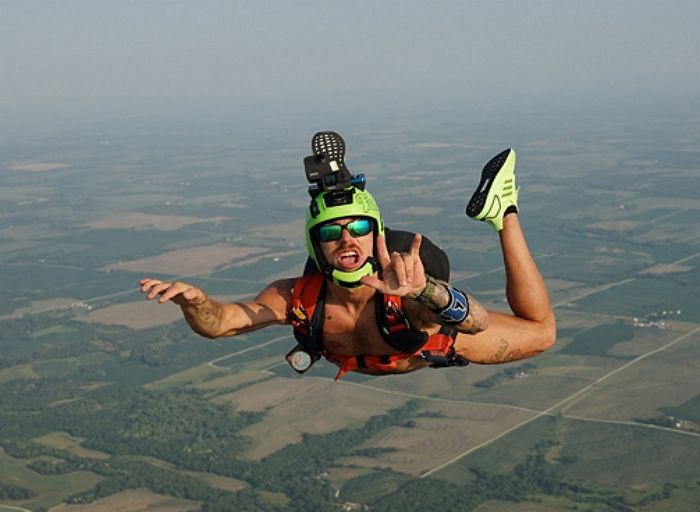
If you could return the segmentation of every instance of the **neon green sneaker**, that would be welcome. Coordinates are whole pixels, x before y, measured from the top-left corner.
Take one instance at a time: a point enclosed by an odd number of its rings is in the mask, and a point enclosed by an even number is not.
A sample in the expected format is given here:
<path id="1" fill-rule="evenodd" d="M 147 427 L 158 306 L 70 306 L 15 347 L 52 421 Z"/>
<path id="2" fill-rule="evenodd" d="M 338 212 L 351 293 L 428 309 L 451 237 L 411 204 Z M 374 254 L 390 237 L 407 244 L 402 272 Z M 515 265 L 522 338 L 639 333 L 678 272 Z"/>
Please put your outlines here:
<path id="1" fill-rule="evenodd" d="M 503 216 L 509 208 L 514 207 L 516 212 L 518 211 L 517 201 L 519 190 L 515 184 L 515 173 L 516 153 L 510 147 L 492 158 L 483 169 L 480 183 L 471 198 L 466 208 L 466 214 L 473 219 L 488 222 L 498 233 L 503 227 Z"/>

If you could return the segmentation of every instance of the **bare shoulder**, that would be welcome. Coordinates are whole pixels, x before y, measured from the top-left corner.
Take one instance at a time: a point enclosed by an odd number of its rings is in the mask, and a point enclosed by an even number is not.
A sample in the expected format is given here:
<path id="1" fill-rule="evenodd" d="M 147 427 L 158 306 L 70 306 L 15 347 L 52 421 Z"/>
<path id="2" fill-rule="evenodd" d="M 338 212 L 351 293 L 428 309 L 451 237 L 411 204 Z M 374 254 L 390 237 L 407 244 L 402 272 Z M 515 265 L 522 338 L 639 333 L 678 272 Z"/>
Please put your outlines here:
<path id="1" fill-rule="evenodd" d="M 290 293 L 293 288 L 297 278 L 285 278 L 273 282 L 266 286 L 266 287 L 261 293 L 272 291 L 279 293 Z"/>
<path id="2" fill-rule="evenodd" d="M 255 301 L 263 304 L 271 308 L 276 311 L 281 311 L 286 312 L 291 302 L 292 290 L 296 280 L 295 278 L 276 280 L 267 286 L 256 296 Z"/>

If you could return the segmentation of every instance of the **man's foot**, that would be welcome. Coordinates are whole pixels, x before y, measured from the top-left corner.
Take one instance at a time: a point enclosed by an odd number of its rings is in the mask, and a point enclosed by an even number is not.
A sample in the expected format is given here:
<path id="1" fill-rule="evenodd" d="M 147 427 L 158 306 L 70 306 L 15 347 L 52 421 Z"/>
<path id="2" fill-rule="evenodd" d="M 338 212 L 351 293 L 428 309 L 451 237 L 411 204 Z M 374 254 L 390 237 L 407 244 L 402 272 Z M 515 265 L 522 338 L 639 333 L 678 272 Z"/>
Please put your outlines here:
<path id="1" fill-rule="evenodd" d="M 466 214 L 473 219 L 488 222 L 498 233 L 503 227 L 503 218 L 506 213 L 517 212 L 517 202 L 519 189 L 515 185 L 515 172 L 516 154 L 514 150 L 509 148 L 492 158 L 485 166 L 482 172 L 480 183 L 471 198 L 466 208 Z"/>

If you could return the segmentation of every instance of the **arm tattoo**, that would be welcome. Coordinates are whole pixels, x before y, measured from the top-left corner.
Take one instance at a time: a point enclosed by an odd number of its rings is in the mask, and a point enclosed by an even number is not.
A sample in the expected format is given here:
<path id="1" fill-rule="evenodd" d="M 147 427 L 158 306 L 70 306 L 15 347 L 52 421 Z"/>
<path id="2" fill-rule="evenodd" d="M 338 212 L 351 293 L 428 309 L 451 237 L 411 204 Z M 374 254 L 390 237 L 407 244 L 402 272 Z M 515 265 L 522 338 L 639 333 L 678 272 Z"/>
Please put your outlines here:
<path id="1" fill-rule="evenodd" d="M 505 338 L 501 338 L 498 349 L 492 358 L 491 361 L 495 363 L 505 362 L 504 357 L 508 351 L 509 343 Z"/>
<path id="2" fill-rule="evenodd" d="M 482 331 L 486 329 L 488 325 L 488 313 L 484 307 L 470 294 L 466 294 L 470 305 L 469 314 L 463 323 L 464 327 L 470 327 L 474 333 Z"/>
<path id="3" fill-rule="evenodd" d="M 485 310 L 468 294 L 443 282 L 438 281 L 428 275 L 426 279 L 426 285 L 422 292 L 414 299 L 429 309 L 435 314 L 439 323 L 456 327 L 460 332 L 473 333 L 479 332 L 485 329 L 487 325 L 487 315 Z M 471 304 L 476 305 L 476 311 L 472 311 Z"/>
<path id="4" fill-rule="evenodd" d="M 431 276 L 426 276 L 426 285 L 424 289 L 415 300 L 424 305 L 429 309 L 434 310 L 439 310 L 447 306 L 450 300 L 448 291 L 445 286 Z"/>
<path id="5" fill-rule="evenodd" d="M 519 360 L 525 357 L 522 351 L 518 349 L 516 349 L 509 351 L 510 344 L 508 340 L 504 338 L 502 338 L 498 349 L 494 355 L 489 362 L 496 363 L 505 363 Z"/>
<path id="6" fill-rule="evenodd" d="M 202 323 L 206 327 L 211 329 L 218 328 L 220 324 L 220 319 L 217 308 L 209 301 L 207 301 L 196 309 L 196 314 L 198 318 Z"/>
<path id="7" fill-rule="evenodd" d="M 186 320 L 194 331 L 203 336 L 207 336 L 218 331 L 221 325 L 220 307 L 208 299 L 203 303 L 196 306 L 183 306 L 182 309 Z"/>

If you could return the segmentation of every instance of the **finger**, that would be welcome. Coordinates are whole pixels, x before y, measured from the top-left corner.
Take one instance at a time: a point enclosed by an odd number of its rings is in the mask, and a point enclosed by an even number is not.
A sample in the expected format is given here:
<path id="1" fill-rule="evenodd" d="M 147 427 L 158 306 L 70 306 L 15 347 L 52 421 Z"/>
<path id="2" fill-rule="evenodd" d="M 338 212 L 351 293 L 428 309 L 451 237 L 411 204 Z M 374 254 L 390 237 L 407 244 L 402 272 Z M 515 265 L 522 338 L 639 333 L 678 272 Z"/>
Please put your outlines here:
<path id="1" fill-rule="evenodd" d="M 400 286 L 404 286 L 407 284 L 406 277 L 406 272 L 404 260 L 401 254 L 397 252 L 393 252 L 391 255 L 391 263 L 396 277 L 397 285 Z"/>
<path id="2" fill-rule="evenodd" d="M 373 275 L 371 276 L 365 276 L 360 279 L 361 283 L 370 287 L 383 293 L 385 288 L 384 282 L 375 276 Z"/>
<path id="3" fill-rule="evenodd" d="M 376 244 L 377 248 L 377 260 L 382 268 L 386 268 L 390 264 L 391 260 L 387 249 L 386 240 L 384 236 L 378 236 Z"/>
<path id="4" fill-rule="evenodd" d="M 413 268 L 412 266 L 413 274 L 413 278 L 419 280 L 424 279 L 425 275 L 424 265 L 422 261 L 419 257 L 413 258 Z"/>
<path id="5" fill-rule="evenodd" d="M 191 286 L 184 283 L 175 282 L 162 293 L 159 302 L 163 303 L 168 301 L 188 290 Z"/>
<path id="6" fill-rule="evenodd" d="M 154 299 L 157 295 L 161 294 L 172 284 L 165 282 L 158 282 L 160 283 L 155 283 L 150 286 L 148 291 L 147 298 L 150 300 Z"/>
<path id="7" fill-rule="evenodd" d="M 162 283 L 159 280 L 151 278 L 145 278 L 141 280 L 140 279 L 139 283 L 141 286 L 141 291 L 144 292 L 148 291 L 152 286 Z"/>
<path id="8" fill-rule="evenodd" d="M 415 256 L 419 256 L 421 244 L 422 244 L 422 235 L 418 233 L 416 233 L 412 242 L 411 248 L 410 249 L 410 253 Z"/>
<path id="9" fill-rule="evenodd" d="M 417 257 L 411 253 L 405 253 L 403 255 L 405 274 L 405 281 L 404 285 L 407 285 L 413 281 L 415 261 Z"/>

